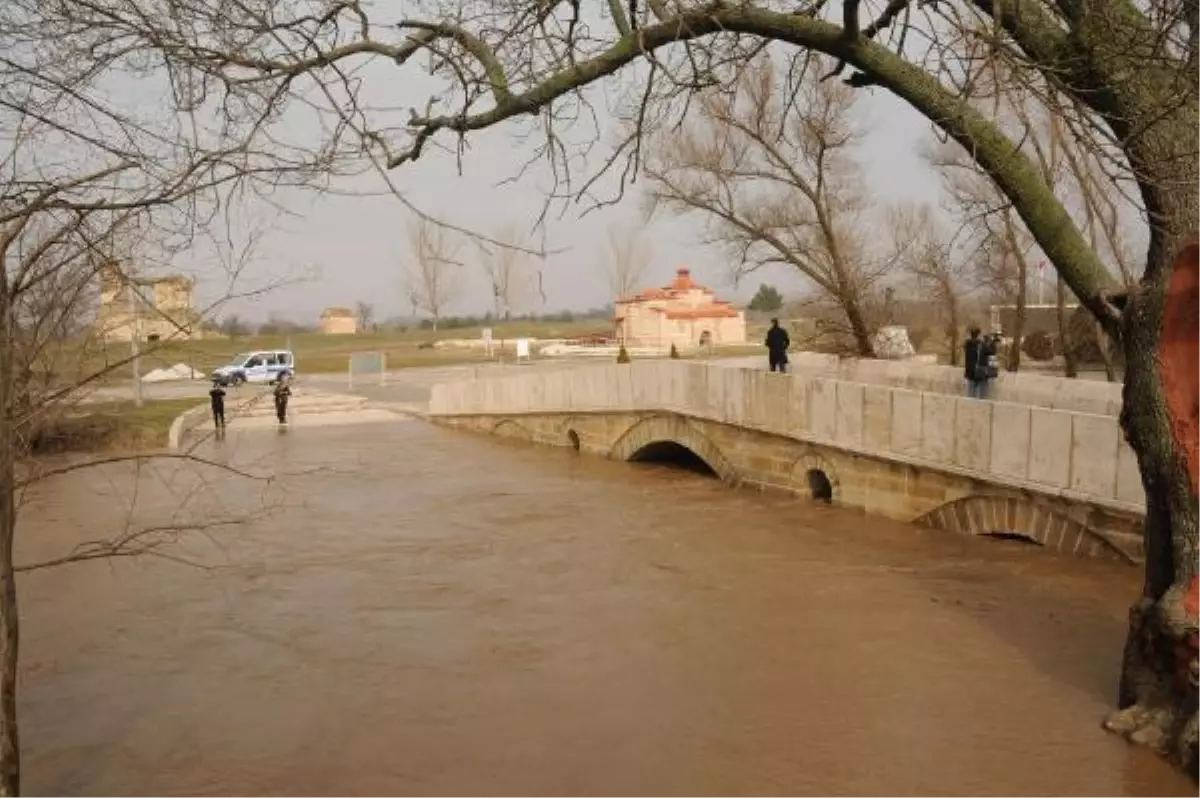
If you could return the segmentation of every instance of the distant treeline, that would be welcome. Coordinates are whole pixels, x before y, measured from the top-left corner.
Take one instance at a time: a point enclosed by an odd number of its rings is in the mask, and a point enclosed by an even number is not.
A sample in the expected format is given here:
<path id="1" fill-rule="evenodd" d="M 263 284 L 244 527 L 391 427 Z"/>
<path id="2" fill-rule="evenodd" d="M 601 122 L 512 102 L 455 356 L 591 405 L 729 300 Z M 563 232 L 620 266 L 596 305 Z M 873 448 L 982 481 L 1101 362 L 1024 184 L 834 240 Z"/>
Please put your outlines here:
<path id="1" fill-rule="evenodd" d="M 514 315 L 500 323 L 491 311 L 481 315 L 443 316 L 438 322 L 438 331 L 494 326 L 498 324 L 569 324 L 577 322 L 594 321 L 605 324 L 612 317 L 612 305 L 580 311 L 563 311 Z M 264 322 L 256 324 L 232 314 L 218 321 L 214 326 L 217 331 L 230 336 L 243 336 L 255 334 L 263 336 L 271 336 L 317 332 L 321 328 L 315 323 L 303 323 L 274 315 Z M 392 317 L 379 323 L 369 324 L 362 332 L 404 332 L 415 329 L 430 330 L 434 327 L 431 319 L 416 319 L 412 317 Z"/>

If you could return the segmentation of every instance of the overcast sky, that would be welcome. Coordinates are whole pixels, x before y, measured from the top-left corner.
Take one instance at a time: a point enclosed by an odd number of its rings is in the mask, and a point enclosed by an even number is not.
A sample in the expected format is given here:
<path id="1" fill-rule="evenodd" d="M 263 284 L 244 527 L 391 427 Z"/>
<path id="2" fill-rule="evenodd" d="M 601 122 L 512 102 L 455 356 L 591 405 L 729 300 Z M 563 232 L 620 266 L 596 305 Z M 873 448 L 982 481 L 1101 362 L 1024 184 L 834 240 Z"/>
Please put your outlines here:
<path id="1" fill-rule="evenodd" d="M 290 283 L 249 300 L 233 300 L 216 315 L 232 312 L 259 320 L 273 313 L 312 323 L 324 307 L 367 301 L 375 306 L 378 319 L 409 311 L 402 286 L 407 226 L 412 214 L 393 196 L 362 196 L 383 187 L 378 176 L 364 176 L 338 185 L 342 194 L 295 197 L 284 203 L 295 214 L 274 220 L 254 252 L 253 265 L 242 285 L 256 285 L 286 274 Z M 464 176 L 458 176 L 454 157 L 435 150 L 390 174 L 397 185 L 414 204 L 444 220 L 484 232 L 493 232 L 508 220 L 532 226 L 543 201 L 547 172 L 536 170 L 514 184 L 499 185 L 514 173 L 526 149 L 507 126 L 473 133 L 463 160 Z M 873 199 L 882 205 L 909 199 L 939 202 L 939 180 L 920 157 L 920 144 L 931 136 L 927 121 L 885 91 L 862 91 L 856 110 L 868 131 L 859 156 Z M 597 262 L 608 226 L 615 221 L 643 224 L 637 188 L 620 205 L 581 216 L 574 207 L 548 224 L 548 249 L 563 249 L 540 264 L 545 301 L 530 311 L 595 308 L 611 300 Z M 697 279 L 731 298 L 746 301 L 761 282 L 770 282 L 789 295 L 805 290 L 802 280 L 784 268 L 754 273 L 733 288 L 732 267 L 719 248 L 698 244 L 700 223 L 695 217 L 676 219 L 666 217 L 647 226 L 655 254 L 646 281 L 653 285 L 667 281 L 678 266 L 689 266 Z M 491 308 L 491 294 L 479 268 L 466 268 L 465 291 L 447 314 L 481 313 Z M 224 292 L 199 252 L 196 263 L 182 267 L 199 278 L 197 304 L 206 305 Z M 255 219 L 267 219 L 269 210 L 264 207 L 245 211 Z M 863 229 L 863 236 L 879 236 L 880 230 Z"/>

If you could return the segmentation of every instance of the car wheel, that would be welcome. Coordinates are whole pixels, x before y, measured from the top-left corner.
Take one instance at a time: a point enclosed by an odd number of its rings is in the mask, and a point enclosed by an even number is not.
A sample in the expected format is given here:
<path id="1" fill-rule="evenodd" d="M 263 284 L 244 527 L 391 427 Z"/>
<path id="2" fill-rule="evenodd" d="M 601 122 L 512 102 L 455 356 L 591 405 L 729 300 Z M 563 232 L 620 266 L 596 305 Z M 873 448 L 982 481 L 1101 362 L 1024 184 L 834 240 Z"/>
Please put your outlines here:
<path id="1" fill-rule="evenodd" d="M 242 385 L 246 381 L 244 375 L 239 374 L 235 374 L 230 380 L 230 384 L 235 387 Z"/>

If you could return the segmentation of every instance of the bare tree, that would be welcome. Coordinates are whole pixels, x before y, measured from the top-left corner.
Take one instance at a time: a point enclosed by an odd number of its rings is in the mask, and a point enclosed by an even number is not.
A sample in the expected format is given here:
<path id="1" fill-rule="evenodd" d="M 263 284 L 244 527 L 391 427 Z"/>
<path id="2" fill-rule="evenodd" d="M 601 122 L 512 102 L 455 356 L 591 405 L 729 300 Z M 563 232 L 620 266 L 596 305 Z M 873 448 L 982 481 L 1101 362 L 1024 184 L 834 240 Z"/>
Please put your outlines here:
<path id="1" fill-rule="evenodd" d="M 602 251 L 600 265 L 607 279 L 610 295 L 614 301 L 634 294 L 644 279 L 647 270 L 653 257 L 653 247 L 640 231 L 626 225 L 614 224 L 608 228 L 606 235 L 606 246 Z"/>
<path id="2" fill-rule="evenodd" d="M 1044 93 L 1035 91 L 1010 63 L 999 60 L 979 81 L 986 88 L 975 101 L 1009 131 L 1031 158 L 1047 186 L 1078 223 L 1115 278 L 1128 287 L 1132 279 L 1132 257 L 1127 236 L 1129 222 L 1141 212 L 1136 203 L 1105 170 L 1113 155 L 1090 137 L 1072 135 L 1071 114 Z M 1045 255 L 994 181 L 956 144 L 948 143 L 935 149 L 931 159 L 943 172 L 945 183 L 962 218 L 968 244 L 978 247 L 983 280 L 993 287 L 1001 301 L 1016 302 L 1017 308 L 1009 368 L 1015 370 L 1019 365 L 1029 283 L 1034 276 L 1040 283 Z M 1067 377 L 1077 376 L 1076 350 L 1080 344 L 1090 344 L 1102 356 L 1110 380 L 1116 376 L 1109 338 L 1098 321 L 1089 329 L 1082 330 L 1070 320 L 1066 307 L 1073 293 L 1060 277 L 1055 280 L 1054 298 L 1059 341 Z M 1040 266 L 1035 273 L 1030 268 L 1035 262 Z"/>
<path id="3" fill-rule="evenodd" d="M 927 154 L 931 164 L 940 170 L 951 210 L 961 221 L 959 240 L 961 247 L 969 253 L 968 260 L 972 265 L 975 280 L 990 293 L 994 302 L 1013 305 L 1015 310 L 1012 327 L 1007 331 L 1013 339 L 1005 362 L 1008 371 L 1020 371 L 1021 347 L 1025 335 L 1031 269 L 1036 257 L 1036 245 L 1008 201 L 998 190 L 989 177 L 976 166 L 956 144 L 946 143 Z"/>
<path id="4" fill-rule="evenodd" d="M 407 293 L 414 308 L 424 312 L 431 318 L 433 330 L 437 330 L 441 318 L 445 311 L 458 297 L 462 287 L 461 263 L 457 259 L 460 248 L 449 230 L 428 219 L 418 217 L 409 227 L 409 257 L 406 272 Z"/>
<path id="5" fill-rule="evenodd" d="M 533 272 L 530 253 L 525 247 L 518 225 L 514 223 L 508 223 L 495 236 L 496 240 L 510 246 L 487 247 L 483 254 L 481 265 L 492 292 L 495 316 L 499 320 L 508 321 L 514 311 L 519 312 L 531 293 Z"/>
<path id="6" fill-rule="evenodd" d="M 764 54 L 745 66 L 733 93 L 707 93 L 679 132 L 665 131 L 655 138 L 644 167 L 651 180 L 650 194 L 659 204 L 681 213 L 698 212 L 706 216 L 711 242 L 723 245 L 734 260 L 738 276 L 771 263 L 793 267 L 814 284 L 822 296 L 841 310 L 858 354 L 873 357 L 873 329 L 864 309 L 871 291 L 888 266 L 887 259 L 874 256 L 861 233 L 865 202 L 862 181 L 852 153 L 862 134 L 850 119 L 854 90 L 839 83 L 821 82 L 815 70 L 799 86 L 794 102 L 801 111 L 789 114 L 789 99 L 782 91 L 774 62 Z"/>
<path id="7" fill-rule="evenodd" d="M 363 301 L 356 302 L 356 315 L 357 325 L 360 332 L 368 332 L 372 331 L 374 324 L 375 313 L 373 304 Z"/>
<path id="8" fill-rule="evenodd" d="M 910 278 L 913 296 L 933 303 L 946 336 L 951 363 L 958 366 L 964 297 L 970 292 L 969 263 L 953 250 L 950 238 L 928 205 L 900 207 L 895 211 L 892 222 L 899 263 Z"/>
<path id="9" fill-rule="evenodd" d="M 231 341 L 235 341 L 240 337 L 248 335 L 250 331 L 249 325 L 241 319 L 239 315 L 235 314 L 230 314 L 222 319 L 215 327 L 220 333 L 229 337 Z"/>
<path id="10" fill-rule="evenodd" d="M 478 131 L 509 122 L 537 135 L 536 154 L 551 166 L 550 200 L 598 202 L 599 173 L 579 179 L 581 162 L 618 175 L 616 197 L 641 166 L 643 135 L 676 122 L 696 91 L 735 86 L 743 65 L 773 42 L 790 58 L 782 94 L 790 99 L 818 52 L 839 60 L 826 76 L 893 93 L 959 145 L 987 172 L 1055 269 L 1113 339 L 1121 341 L 1127 365 L 1122 426 L 1137 456 L 1147 495 L 1145 584 L 1132 613 L 1118 711 L 1108 719 L 1109 728 L 1195 767 L 1197 738 L 1196 685 L 1178 674 L 1174 653 L 1197 633 L 1198 487 L 1189 404 L 1196 388 L 1181 370 L 1195 338 L 1177 304 L 1195 301 L 1194 293 L 1178 289 L 1195 269 L 1193 240 L 1200 222 L 1197 60 L 1200 56 L 1196 3 L 1168 0 L 1133 7 L 1120 0 L 1022 0 L 1018 7 L 978 0 L 924 4 L 900 0 L 876 8 L 859 2 L 794 4 L 779 1 L 606 3 L 598 12 L 579 3 L 498 3 L 479 0 L 427 0 L 376 9 L 349 0 L 315 8 L 297 0 L 242 0 L 232 14 L 227 3 L 130 0 L 119 3 L 49 3 L 15 0 L 3 5 L 3 19 L 29 41 L 52 41 L 68 64 L 84 59 L 91 65 L 130 55 L 145 64 L 164 63 L 185 106 L 240 110 L 231 125 L 277 142 L 293 136 L 270 136 L 290 102 L 310 110 L 328 124 L 310 126 L 308 148 L 334 159 L 353 153 L 366 155 L 381 175 L 442 147 L 466 156 L 463 141 Z M 985 73 L 1003 60 L 1063 118 L 1073 137 L 1104 153 L 1108 179 L 1137 195 L 1149 238 L 1136 291 L 1126 291 L 1016 136 L 973 102 Z M 577 134 L 568 140 L 565 127 L 590 125 L 600 117 L 585 106 L 603 96 L 584 87 L 606 80 L 619 85 L 608 96 L 635 123 L 608 158 L 582 160 Z M 437 88 L 400 124 L 391 101 L 372 106 L 367 88 L 380 72 L 359 68 L 365 59 L 385 70 L 426 70 Z"/>
<path id="11" fill-rule="evenodd" d="M 145 271 L 204 241 L 217 230 L 224 241 L 235 238 L 228 223 L 239 211 L 239 200 L 265 186 L 302 185 L 333 168 L 329 158 L 286 148 L 258 147 L 259 125 L 226 105 L 227 125 L 201 123 L 191 109 L 146 101 L 167 87 L 161 74 L 148 75 L 144 55 L 135 48 L 104 48 L 111 32 L 80 29 L 66 6 L 53 11 L 41 4 L 14 2 L 0 8 L 0 136 L 6 144 L 0 156 L 0 796 L 20 793 L 20 741 L 17 712 L 19 616 L 13 554 L 22 492 L 42 479 L 112 458 L 86 458 L 58 468 L 46 468 L 33 457 L 40 440 L 86 397 L 89 388 L 105 376 L 138 362 L 137 322 L 129 352 L 115 355 L 97 326 L 96 307 L 101 282 L 112 281 L 138 312 L 144 307 L 166 331 L 148 353 L 192 334 L 204 314 L 169 315 L 145 297 Z M 149 551 L 157 533 L 108 539 L 90 551 L 67 553 L 55 563 Z M 244 263 L 234 257 L 227 276 L 232 282 Z"/>

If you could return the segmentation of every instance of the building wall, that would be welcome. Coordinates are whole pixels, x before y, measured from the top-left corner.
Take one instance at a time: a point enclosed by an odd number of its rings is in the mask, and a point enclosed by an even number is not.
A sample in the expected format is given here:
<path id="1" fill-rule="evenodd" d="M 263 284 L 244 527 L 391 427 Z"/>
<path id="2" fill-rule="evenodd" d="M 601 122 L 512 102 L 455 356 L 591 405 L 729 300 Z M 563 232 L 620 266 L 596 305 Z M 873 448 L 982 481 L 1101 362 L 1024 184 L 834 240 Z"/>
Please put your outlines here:
<path id="1" fill-rule="evenodd" d="M 129 342 L 137 334 L 139 340 L 170 339 L 189 340 L 200 336 L 201 332 L 192 312 L 192 282 L 184 277 L 178 277 L 141 281 L 136 292 L 132 292 L 129 286 L 106 274 L 102 282 L 100 305 L 95 328 L 101 339 L 110 342 Z"/>
<path id="2" fill-rule="evenodd" d="M 328 335 L 352 335 L 357 333 L 357 319 L 353 316 L 322 316 L 320 323 L 320 328 L 322 333 Z"/>
<path id="3" fill-rule="evenodd" d="M 711 294 L 701 290 L 693 290 L 674 298 L 624 303 L 620 312 L 617 334 L 619 339 L 631 345 L 668 348 L 673 344 L 679 348 L 698 347 L 703 332 L 708 331 L 715 345 L 743 345 L 746 340 L 746 328 L 744 314 L 738 311 L 736 316 L 727 316 L 673 319 L 667 317 L 669 311 L 694 311 L 723 306 L 714 305 Z"/>
<path id="4" fill-rule="evenodd" d="M 1027 304 L 1023 329 L 1024 335 L 1028 336 L 1036 332 L 1043 332 L 1057 337 L 1059 331 L 1057 311 L 1057 305 L 1038 304 Z M 1017 308 L 1013 305 L 994 305 L 989 308 L 990 327 L 998 329 L 1006 336 L 1011 337 L 1016 328 Z M 1068 319 L 1079 308 L 1079 304 L 1066 304 L 1065 314 Z"/>

